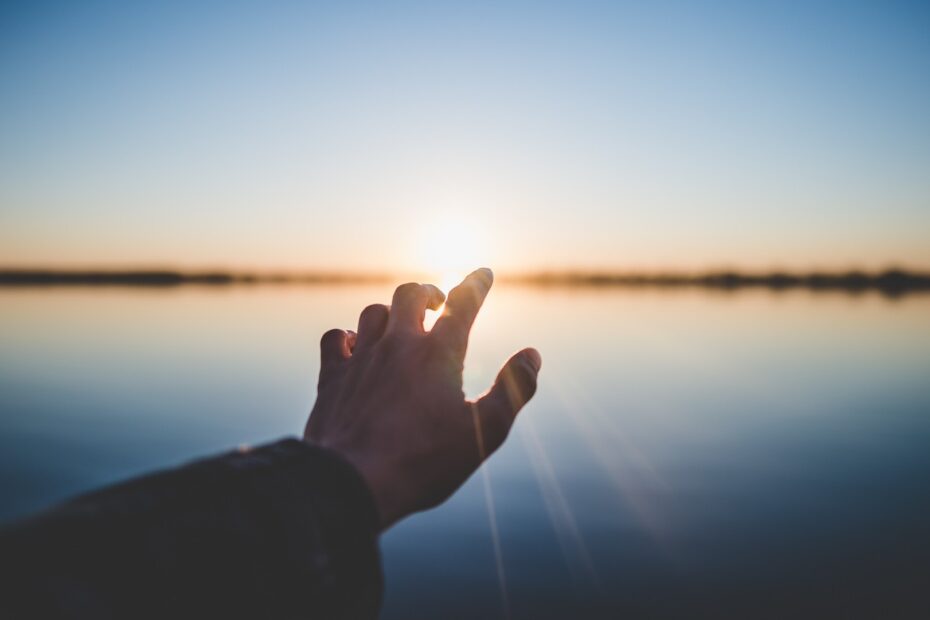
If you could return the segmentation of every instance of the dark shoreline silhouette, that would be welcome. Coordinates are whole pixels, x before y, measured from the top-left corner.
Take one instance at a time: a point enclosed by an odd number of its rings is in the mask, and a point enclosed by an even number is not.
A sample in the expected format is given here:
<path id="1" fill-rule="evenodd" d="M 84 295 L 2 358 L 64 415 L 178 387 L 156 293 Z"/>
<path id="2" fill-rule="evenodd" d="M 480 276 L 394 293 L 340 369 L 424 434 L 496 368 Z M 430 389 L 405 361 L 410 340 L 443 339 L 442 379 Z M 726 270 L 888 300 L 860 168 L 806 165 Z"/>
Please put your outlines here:
<path id="1" fill-rule="evenodd" d="M 930 274 L 896 269 L 877 272 L 858 271 L 795 273 L 778 272 L 762 273 L 744 273 L 732 271 L 715 271 L 698 274 L 666 273 L 552 272 L 503 275 L 499 280 L 516 284 L 551 287 L 599 287 L 666 288 L 695 287 L 729 291 L 750 288 L 762 288 L 777 291 L 797 289 L 854 293 L 876 291 L 888 296 L 893 296 L 930 291 Z M 224 286 L 265 284 L 296 285 L 387 283 L 398 279 L 394 274 L 315 272 L 288 273 L 228 272 L 221 271 L 191 272 L 168 270 L 72 270 L 0 268 L 0 287 L 107 286 L 152 287 L 174 287 L 184 285 Z"/>
<path id="2" fill-rule="evenodd" d="M 685 287 L 695 287 L 729 291 L 750 288 L 761 288 L 777 291 L 796 289 L 816 291 L 833 291 L 853 293 L 876 291 L 888 296 L 898 296 L 910 293 L 930 292 L 930 273 L 913 272 L 900 269 L 890 269 L 878 272 L 866 272 L 860 271 L 795 273 L 779 272 L 757 273 L 744 273 L 732 271 L 716 271 L 697 274 L 665 273 L 648 274 L 640 273 L 542 273 L 515 277 L 512 281 L 541 286 L 618 287 L 664 288 Z"/>
<path id="3" fill-rule="evenodd" d="M 0 287 L 85 286 L 173 287 L 183 285 L 201 285 L 218 286 L 260 284 L 349 284 L 387 282 L 392 280 L 391 276 L 384 274 L 301 273 L 263 273 L 207 272 L 188 272 L 168 270 L 59 270 L 37 269 L 0 269 Z"/>

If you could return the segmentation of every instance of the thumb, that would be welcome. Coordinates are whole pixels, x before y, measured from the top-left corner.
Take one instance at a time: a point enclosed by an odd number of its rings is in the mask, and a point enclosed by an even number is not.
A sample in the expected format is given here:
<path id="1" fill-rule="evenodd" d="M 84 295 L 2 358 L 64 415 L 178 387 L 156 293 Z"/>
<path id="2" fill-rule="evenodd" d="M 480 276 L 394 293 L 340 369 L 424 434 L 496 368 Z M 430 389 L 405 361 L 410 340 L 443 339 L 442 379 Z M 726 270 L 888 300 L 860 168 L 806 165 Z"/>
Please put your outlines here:
<path id="1" fill-rule="evenodd" d="M 541 364 L 541 356 L 534 348 L 527 348 L 515 354 L 504 364 L 490 390 L 476 402 L 476 423 L 482 460 L 497 449 L 504 441 L 518 412 L 534 395 L 537 385 L 537 377 Z"/>

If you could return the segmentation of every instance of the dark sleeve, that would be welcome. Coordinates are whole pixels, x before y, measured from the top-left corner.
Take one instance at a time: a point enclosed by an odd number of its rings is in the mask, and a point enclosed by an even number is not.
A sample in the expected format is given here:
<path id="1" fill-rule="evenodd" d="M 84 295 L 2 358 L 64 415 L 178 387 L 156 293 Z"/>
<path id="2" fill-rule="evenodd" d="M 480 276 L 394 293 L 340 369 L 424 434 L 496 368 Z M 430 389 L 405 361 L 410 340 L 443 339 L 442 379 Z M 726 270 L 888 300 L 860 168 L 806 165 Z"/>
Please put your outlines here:
<path id="1" fill-rule="evenodd" d="M 83 496 L 3 531 L 0 535 L 0 562 L 3 572 L 0 618 L 198 618 L 231 617 L 274 618 L 375 618 L 379 610 L 382 580 L 377 541 L 378 516 L 368 488 L 355 469 L 333 453 L 292 438 L 254 449 L 234 452 L 128 482 Z"/>

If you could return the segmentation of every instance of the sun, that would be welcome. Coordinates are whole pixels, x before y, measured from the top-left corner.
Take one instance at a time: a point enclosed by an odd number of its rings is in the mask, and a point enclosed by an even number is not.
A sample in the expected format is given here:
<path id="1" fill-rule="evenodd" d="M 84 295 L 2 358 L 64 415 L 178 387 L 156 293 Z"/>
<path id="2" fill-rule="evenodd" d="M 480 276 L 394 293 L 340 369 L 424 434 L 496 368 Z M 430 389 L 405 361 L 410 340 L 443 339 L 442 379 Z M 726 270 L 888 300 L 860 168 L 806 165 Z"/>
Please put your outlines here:
<path id="1" fill-rule="evenodd" d="M 418 249 L 416 260 L 420 270 L 424 271 L 445 292 L 460 282 L 462 278 L 476 268 L 488 265 L 488 247 L 486 230 L 467 218 L 458 216 L 443 216 L 424 222 L 415 245 Z"/>

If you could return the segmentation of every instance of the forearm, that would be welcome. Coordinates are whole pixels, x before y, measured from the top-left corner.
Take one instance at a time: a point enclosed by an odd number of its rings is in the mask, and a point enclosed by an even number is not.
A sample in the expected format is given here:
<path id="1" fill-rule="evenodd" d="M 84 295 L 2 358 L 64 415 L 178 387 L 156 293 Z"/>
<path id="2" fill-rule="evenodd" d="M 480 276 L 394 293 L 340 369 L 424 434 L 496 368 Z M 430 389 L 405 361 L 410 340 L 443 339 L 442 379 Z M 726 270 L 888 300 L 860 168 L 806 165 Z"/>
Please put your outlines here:
<path id="1" fill-rule="evenodd" d="M 378 516 L 366 485 L 352 467 L 330 452 L 292 439 L 251 450 L 231 453 L 115 486 L 77 499 L 4 532 L 2 540 L 6 603 L 20 605 L 17 616 L 130 617 L 140 615 L 176 615 L 353 618 L 375 617 L 380 602 L 381 578 L 377 546 Z"/>

